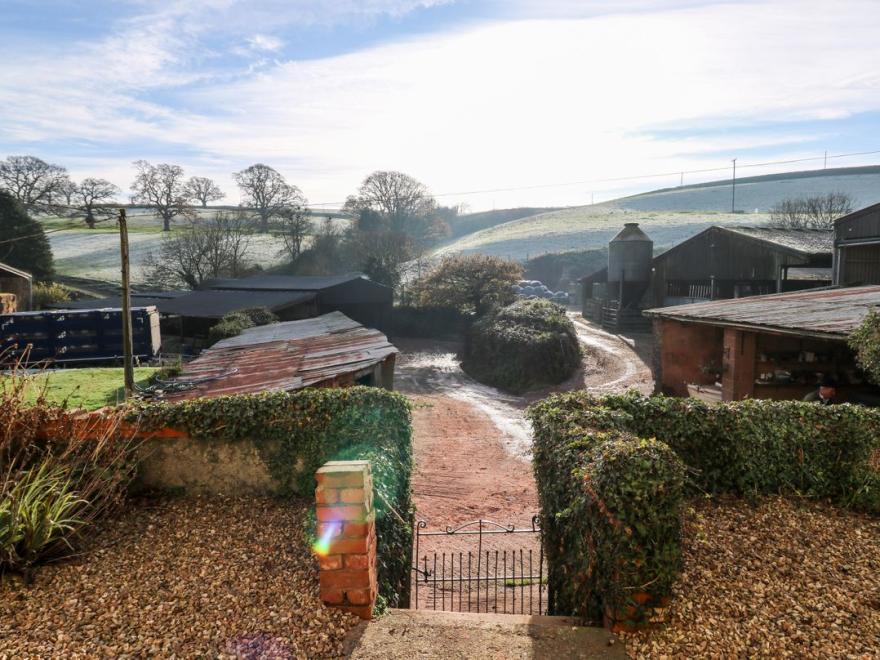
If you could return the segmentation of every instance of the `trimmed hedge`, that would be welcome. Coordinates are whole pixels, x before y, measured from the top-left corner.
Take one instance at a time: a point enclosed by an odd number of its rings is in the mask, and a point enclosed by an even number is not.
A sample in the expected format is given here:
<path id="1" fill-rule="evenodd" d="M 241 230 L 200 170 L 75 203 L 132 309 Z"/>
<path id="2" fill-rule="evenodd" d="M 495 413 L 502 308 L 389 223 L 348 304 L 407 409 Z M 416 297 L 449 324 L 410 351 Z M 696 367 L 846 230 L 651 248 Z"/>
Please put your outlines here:
<path id="1" fill-rule="evenodd" d="M 376 496 L 379 591 L 391 607 L 408 606 L 411 563 L 413 505 L 411 498 L 412 451 L 410 406 L 404 397 L 381 389 L 365 387 L 337 389 L 307 389 L 290 393 L 282 392 L 200 399 L 171 403 L 143 403 L 129 413 L 129 421 L 137 421 L 141 429 L 148 432 L 168 427 L 184 431 L 193 439 L 209 442 L 216 440 L 236 441 L 249 440 L 254 442 L 282 494 L 313 498 L 316 485 L 314 472 L 328 460 L 371 460 Z M 390 510 L 386 500 L 403 519 Z"/>
<path id="2" fill-rule="evenodd" d="M 581 352 L 575 329 L 562 306 L 542 299 L 529 299 L 518 301 L 475 322 L 468 334 L 462 367 L 477 380 L 513 392 L 521 392 L 541 386 L 557 384 L 574 374 L 581 364 Z"/>
<path id="3" fill-rule="evenodd" d="M 880 475 L 871 468 L 871 460 L 880 447 L 880 411 L 850 405 L 824 406 L 793 401 L 752 400 L 712 405 L 693 399 L 642 396 L 637 393 L 596 397 L 584 391 L 555 395 L 528 409 L 535 431 L 534 466 L 542 508 L 545 549 L 548 557 L 550 584 L 556 596 L 555 612 L 596 619 L 603 609 L 634 618 L 644 615 L 643 609 L 668 593 L 680 569 L 680 518 L 685 487 L 693 492 L 732 493 L 741 495 L 778 494 L 834 500 L 839 505 L 880 512 Z"/>
<path id="4" fill-rule="evenodd" d="M 473 317 L 454 308 L 448 307 L 418 307 L 401 305 L 393 308 L 393 335 L 401 337 L 426 338 L 461 338 L 466 332 Z"/>

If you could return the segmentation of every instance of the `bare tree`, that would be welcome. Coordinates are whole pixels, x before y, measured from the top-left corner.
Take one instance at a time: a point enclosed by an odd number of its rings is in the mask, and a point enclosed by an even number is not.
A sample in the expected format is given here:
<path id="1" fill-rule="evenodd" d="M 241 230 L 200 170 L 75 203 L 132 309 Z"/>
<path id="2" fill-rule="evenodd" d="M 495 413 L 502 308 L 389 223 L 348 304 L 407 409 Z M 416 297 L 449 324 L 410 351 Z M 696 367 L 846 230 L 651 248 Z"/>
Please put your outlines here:
<path id="1" fill-rule="evenodd" d="M 283 176 L 269 166 L 258 163 L 232 175 L 241 190 L 243 205 L 252 208 L 260 219 L 260 231 L 264 233 L 268 232 L 269 220 L 277 215 L 285 208 L 306 207 L 306 201 L 301 191 L 295 186 L 287 183 Z"/>
<path id="2" fill-rule="evenodd" d="M 311 230 L 312 226 L 307 210 L 302 207 L 297 206 L 283 209 L 279 213 L 279 234 L 285 247 L 279 253 L 287 255 L 291 262 L 295 262 L 302 254 L 305 241 Z"/>
<path id="3" fill-rule="evenodd" d="M 206 208 L 208 203 L 212 201 L 218 201 L 226 196 L 213 180 L 207 177 L 191 176 L 186 185 L 186 193 L 188 198 L 200 202 L 202 208 Z"/>
<path id="4" fill-rule="evenodd" d="M 412 177 L 403 173 L 394 171 L 375 171 L 363 181 L 356 194 L 346 200 L 344 210 L 359 214 L 366 210 L 380 214 L 391 231 L 408 233 L 417 240 L 422 240 L 437 205 L 426 186 Z"/>
<path id="5" fill-rule="evenodd" d="M 86 178 L 76 187 L 72 197 L 74 201 L 73 205 L 79 214 L 83 215 L 86 223 L 90 228 L 94 228 L 96 221 L 96 216 L 101 215 L 106 216 L 112 214 L 112 210 L 103 205 L 120 192 L 119 187 L 104 179 Z"/>
<path id="6" fill-rule="evenodd" d="M 58 191 L 58 196 L 64 199 L 66 206 L 71 207 L 74 199 L 78 191 L 78 187 L 76 183 L 69 178 L 65 177 L 65 179 L 60 183 Z"/>
<path id="7" fill-rule="evenodd" d="M 795 197 L 783 199 L 771 208 L 771 225 L 782 228 L 797 229 L 833 229 L 835 219 L 849 213 L 853 210 L 854 200 L 849 194 L 841 192 L 831 192 L 824 195 L 820 195 L 804 197 Z"/>
<path id="8" fill-rule="evenodd" d="M 0 162 L 0 188 L 4 189 L 14 196 L 29 211 L 46 211 L 52 208 L 53 197 L 58 196 L 64 183 L 67 179 L 67 173 L 64 167 L 51 164 L 32 156 L 11 156 Z"/>
<path id="9" fill-rule="evenodd" d="M 166 287 L 185 286 L 192 289 L 199 288 L 206 280 L 219 277 L 237 277 L 247 273 L 252 267 L 248 254 L 252 235 L 248 218 L 243 213 L 218 213 L 214 218 L 206 222 L 190 222 L 188 226 L 164 237 L 158 253 L 149 254 L 145 260 L 146 278 L 151 285 Z"/>
<path id="10" fill-rule="evenodd" d="M 180 166 L 168 164 L 153 165 L 143 160 L 139 160 L 134 163 L 137 170 L 137 175 L 131 187 L 133 192 L 132 201 L 153 209 L 163 222 L 163 231 L 170 231 L 170 224 L 173 219 L 179 216 L 191 217 L 192 209 L 188 201 L 183 170 Z"/>

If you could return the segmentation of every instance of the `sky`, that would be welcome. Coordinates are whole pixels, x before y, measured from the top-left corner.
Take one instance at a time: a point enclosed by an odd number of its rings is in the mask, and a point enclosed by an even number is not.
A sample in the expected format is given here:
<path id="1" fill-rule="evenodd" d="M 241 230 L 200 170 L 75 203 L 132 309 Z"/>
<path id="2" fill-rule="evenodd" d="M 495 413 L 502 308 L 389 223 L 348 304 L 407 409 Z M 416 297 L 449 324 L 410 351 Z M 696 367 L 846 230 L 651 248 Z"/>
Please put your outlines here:
<path id="1" fill-rule="evenodd" d="M 188 174 L 213 177 L 227 194 L 226 204 L 240 201 L 231 174 L 259 161 L 277 169 L 318 208 L 337 207 L 372 170 L 402 170 L 425 183 L 442 204 L 467 204 L 471 210 L 520 206 L 588 204 L 628 193 L 679 184 L 681 171 L 749 165 L 768 161 L 819 158 L 802 164 L 743 168 L 749 175 L 823 166 L 821 156 L 880 150 L 880 3 L 875 0 L 765 0 L 722 2 L 704 0 L 229 0 L 0 0 L 0 155 L 31 154 L 66 167 L 74 178 L 105 177 L 127 191 L 134 175 L 132 160 L 180 164 Z M 829 166 L 876 164 L 880 154 L 831 159 Z M 684 175 L 685 184 L 730 176 L 723 171 Z M 669 175 L 608 181 L 657 173 Z"/>

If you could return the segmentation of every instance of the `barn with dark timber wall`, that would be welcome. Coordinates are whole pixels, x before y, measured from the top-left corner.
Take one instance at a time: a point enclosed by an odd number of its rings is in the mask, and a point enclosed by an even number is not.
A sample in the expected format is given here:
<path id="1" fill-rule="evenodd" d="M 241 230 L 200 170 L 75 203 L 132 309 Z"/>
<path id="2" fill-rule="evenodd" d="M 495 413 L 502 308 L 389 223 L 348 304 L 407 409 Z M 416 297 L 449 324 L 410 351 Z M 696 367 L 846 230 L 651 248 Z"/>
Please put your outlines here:
<path id="1" fill-rule="evenodd" d="M 623 328 L 636 323 L 642 309 L 808 289 L 831 284 L 834 235 L 830 230 L 790 229 L 738 226 L 710 227 L 657 256 L 651 257 L 649 237 L 629 224 L 609 245 L 609 263 L 614 247 L 629 250 L 632 260 L 637 256 L 645 263 L 631 265 L 624 274 L 610 275 L 607 267 L 581 279 L 583 316 L 610 328 Z"/>
<path id="2" fill-rule="evenodd" d="M 835 283 L 845 286 L 861 284 L 880 284 L 880 204 L 875 204 L 837 219 L 835 223 L 835 264 L 834 275 Z"/>
<path id="3" fill-rule="evenodd" d="M 332 276 L 277 276 L 273 275 L 259 276 L 237 279 L 215 280 L 208 283 L 207 288 L 220 291 L 251 292 L 282 292 L 308 294 L 313 295 L 317 315 L 338 311 L 365 326 L 375 328 L 387 333 L 391 328 L 393 293 L 389 287 L 375 282 L 360 273 L 351 274 Z"/>
<path id="4" fill-rule="evenodd" d="M 11 313 L 17 311 L 28 311 L 32 309 L 32 277 L 29 273 L 0 262 L 0 294 L 6 294 L 2 303 L 3 313 Z M 10 295 L 15 296 L 14 300 L 9 299 Z"/>

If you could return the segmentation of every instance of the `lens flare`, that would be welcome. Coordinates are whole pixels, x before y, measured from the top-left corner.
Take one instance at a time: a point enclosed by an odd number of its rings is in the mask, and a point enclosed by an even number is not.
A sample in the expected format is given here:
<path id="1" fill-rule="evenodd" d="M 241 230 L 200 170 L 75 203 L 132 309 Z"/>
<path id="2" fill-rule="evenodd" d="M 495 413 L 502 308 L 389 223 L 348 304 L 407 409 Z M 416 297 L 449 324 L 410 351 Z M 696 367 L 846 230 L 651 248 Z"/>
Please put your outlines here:
<path id="1" fill-rule="evenodd" d="M 339 530 L 341 529 L 342 523 L 326 523 L 323 531 L 320 537 L 313 545 L 313 551 L 320 556 L 327 556 L 329 553 L 331 539 L 338 534 Z"/>

